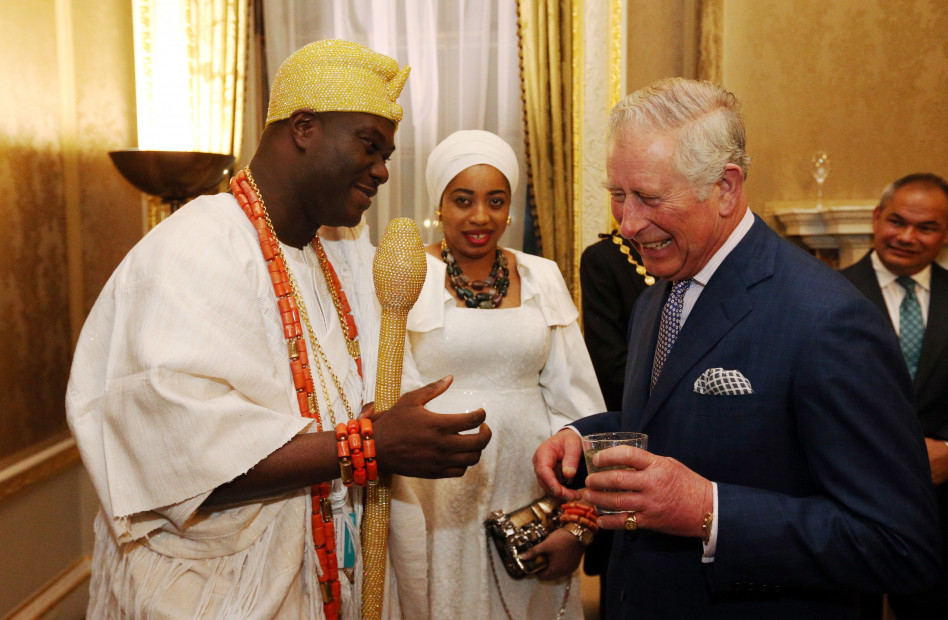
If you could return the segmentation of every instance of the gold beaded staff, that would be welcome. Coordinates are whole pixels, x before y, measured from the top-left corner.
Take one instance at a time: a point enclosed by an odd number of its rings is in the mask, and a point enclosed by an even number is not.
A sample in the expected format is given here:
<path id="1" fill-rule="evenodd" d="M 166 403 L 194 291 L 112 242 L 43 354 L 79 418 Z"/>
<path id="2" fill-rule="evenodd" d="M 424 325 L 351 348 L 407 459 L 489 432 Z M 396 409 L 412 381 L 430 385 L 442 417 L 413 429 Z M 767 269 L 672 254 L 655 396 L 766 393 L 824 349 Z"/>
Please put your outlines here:
<path id="1" fill-rule="evenodd" d="M 382 311 L 375 399 L 376 410 L 385 411 L 394 405 L 400 394 L 407 315 L 419 296 L 426 276 L 426 259 L 419 230 L 415 222 L 408 218 L 396 218 L 389 223 L 379 243 L 373 264 L 374 283 Z M 366 486 L 362 534 L 363 569 L 362 596 L 362 617 L 366 620 L 380 620 L 384 596 L 386 563 L 391 496 L 391 474 L 380 474 L 377 483 Z"/>

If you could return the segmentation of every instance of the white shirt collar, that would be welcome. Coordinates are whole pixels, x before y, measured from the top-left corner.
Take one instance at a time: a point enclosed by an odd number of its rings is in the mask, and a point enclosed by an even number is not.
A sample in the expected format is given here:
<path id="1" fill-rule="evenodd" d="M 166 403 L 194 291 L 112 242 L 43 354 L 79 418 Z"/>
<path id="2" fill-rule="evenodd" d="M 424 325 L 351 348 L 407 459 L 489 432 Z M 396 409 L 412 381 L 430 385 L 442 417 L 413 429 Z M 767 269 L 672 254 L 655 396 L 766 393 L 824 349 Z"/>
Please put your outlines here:
<path id="1" fill-rule="evenodd" d="M 878 281 L 881 288 L 885 288 L 894 282 L 898 277 L 889 270 L 883 263 L 874 250 L 870 255 L 870 259 Z M 916 283 L 919 286 L 926 291 L 930 291 L 931 271 L 931 265 L 929 264 L 922 270 L 910 276 Z"/>
<path id="2" fill-rule="evenodd" d="M 744 237 L 754 224 L 754 215 L 750 208 L 748 207 L 739 223 L 731 233 L 725 242 L 702 269 L 692 278 L 703 287 L 707 285 L 714 273 L 724 260 Z"/>

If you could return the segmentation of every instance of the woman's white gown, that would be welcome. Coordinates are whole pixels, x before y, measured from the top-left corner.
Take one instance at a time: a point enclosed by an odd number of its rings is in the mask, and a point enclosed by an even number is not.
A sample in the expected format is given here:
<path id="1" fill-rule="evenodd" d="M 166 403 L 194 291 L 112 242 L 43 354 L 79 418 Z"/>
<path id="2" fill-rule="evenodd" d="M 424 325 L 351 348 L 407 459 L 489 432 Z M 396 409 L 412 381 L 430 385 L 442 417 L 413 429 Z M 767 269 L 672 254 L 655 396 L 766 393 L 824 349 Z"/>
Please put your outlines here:
<path id="1" fill-rule="evenodd" d="M 411 354 L 423 384 L 450 374 L 455 378 L 450 388 L 426 407 L 434 412 L 455 413 L 484 408 L 493 437 L 478 462 L 460 478 L 437 480 L 409 479 L 425 513 L 427 540 L 429 615 L 430 619 L 505 619 L 506 615 L 491 574 L 488 548 L 510 618 L 554 619 L 562 607 L 567 580 L 541 582 L 534 577 L 516 581 L 507 574 L 492 542 L 489 546 L 483 522 L 492 510 L 512 511 L 543 495 L 533 472 L 532 457 L 536 448 L 571 419 L 602 410 L 603 406 L 589 358 L 575 323 L 561 327 L 550 326 L 541 309 L 541 300 L 527 284 L 520 307 L 487 311 L 454 307 L 453 298 L 444 298 L 442 326 L 426 332 L 409 331 Z M 573 577 L 564 618 L 582 618 L 578 570 Z M 551 361 L 551 347 L 558 351 Z M 525 284 L 525 268 L 520 271 Z"/>

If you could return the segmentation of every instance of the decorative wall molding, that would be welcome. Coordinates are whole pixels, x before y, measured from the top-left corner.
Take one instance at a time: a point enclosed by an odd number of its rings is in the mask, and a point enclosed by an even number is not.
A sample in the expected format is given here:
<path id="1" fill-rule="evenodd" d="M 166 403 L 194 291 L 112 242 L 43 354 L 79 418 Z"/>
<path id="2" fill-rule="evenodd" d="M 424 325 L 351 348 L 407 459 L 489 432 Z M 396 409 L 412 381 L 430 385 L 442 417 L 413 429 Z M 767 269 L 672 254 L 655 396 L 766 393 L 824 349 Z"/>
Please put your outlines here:
<path id="1" fill-rule="evenodd" d="M 724 11 L 723 0 L 698 0 L 697 6 L 699 38 L 697 70 L 697 79 L 707 80 L 721 85 L 723 76 L 724 32 Z"/>
<path id="2" fill-rule="evenodd" d="M 577 140 L 579 169 L 576 188 L 577 214 L 574 236 L 577 275 L 579 259 L 583 249 L 598 240 L 598 233 L 608 232 L 610 224 L 608 197 L 602 186 L 604 181 L 609 111 L 622 95 L 624 71 L 623 49 L 624 17 L 623 3 L 619 0 L 611 0 L 607 3 L 596 0 L 585 0 L 583 27 L 585 44 L 579 51 L 582 71 L 576 73 L 581 89 L 581 103 L 576 109 Z"/>
<path id="3" fill-rule="evenodd" d="M 766 203 L 762 218 L 770 221 L 773 226 L 786 237 L 795 240 L 816 253 L 827 251 L 838 253 L 837 267 L 843 268 L 857 261 L 872 247 L 872 212 L 876 204 L 874 200 L 844 200 L 839 201 L 825 201 L 821 206 L 813 201 L 775 201 Z"/>
<path id="4" fill-rule="evenodd" d="M 42 617 L 53 609 L 70 594 L 90 579 L 92 558 L 84 555 L 55 577 L 29 599 L 6 616 L 3 620 L 31 620 Z"/>
<path id="5" fill-rule="evenodd" d="M 572 57 L 573 93 L 573 132 L 572 143 L 574 167 L 573 190 L 574 201 L 573 216 L 573 259 L 571 267 L 574 303 L 581 307 L 581 294 L 579 284 L 579 265 L 582 251 L 597 240 L 598 233 L 608 231 L 610 215 L 607 196 L 601 185 L 605 178 L 605 168 L 608 116 L 612 106 L 620 98 L 624 72 L 623 37 L 624 3 L 620 0 L 573 0 L 570 6 L 573 16 L 572 22 L 574 27 Z"/>
<path id="6" fill-rule="evenodd" d="M 16 455 L 4 461 L 0 461 L 0 502 L 30 485 L 38 483 L 71 466 L 79 461 L 79 454 L 75 442 L 70 436 L 66 438 L 55 438 L 32 447 L 25 455 Z"/>

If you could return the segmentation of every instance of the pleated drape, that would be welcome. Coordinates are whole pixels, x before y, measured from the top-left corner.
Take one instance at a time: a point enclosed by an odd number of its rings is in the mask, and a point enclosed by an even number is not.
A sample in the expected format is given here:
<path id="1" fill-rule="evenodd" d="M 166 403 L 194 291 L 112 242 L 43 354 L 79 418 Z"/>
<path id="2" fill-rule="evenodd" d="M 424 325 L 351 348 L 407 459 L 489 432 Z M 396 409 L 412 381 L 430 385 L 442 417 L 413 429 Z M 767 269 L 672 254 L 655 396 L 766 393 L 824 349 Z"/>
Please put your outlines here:
<path id="1" fill-rule="evenodd" d="M 541 255 L 557 263 L 570 289 L 574 288 L 573 276 L 574 252 L 573 234 L 574 204 L 573 108 L 573 59 L 574 15 L 571 3 L 558 0 L 518 0 L 518 26 L 521 50 L 521 70 L 528 180 L 528 202 Z"/>
<path id="2" fill-rule="evenodd" d="M 248 25 L 250 18 L 248 0 L 190 0 L 188 4 L 188 43 L 189 75 L 191 75 L 196 149 L 237 155 L 241 148 L 244 107 L 244 96 L 247 68 Z"/>
<path id="3" fill-rule="evenodd" d="M 390 179 L 378 192 L 366 217 L 374 241 L 393 217 L 411 217 L 419 224 L 425 244 L 440 240 L 442 232 L 435 226 L 438 197 L 427 196 L 425 171 L 428 154 L 440 141 L 456 130 L 479 129 L 495 132 L 514 148 L 521 166 L 521 179 L 527 175 L 523 149 L 522 109 L 515 0 L 266 0 L 264 6 L 267 64 L 271 80 L 282 60 L 304 44 L 323 38 L 340 38 L 360 43 L 412 67 L 410 76 L 399 102 L 405 111 L 396 136 L 397 151 L 389 163 Z M 512 222 L 501 242 L 504 247 L 521 248 L 526 183 L 520 183 L 511 201 Z"/>
<path id="4" fill-rule="evenodd" d="M 250 0 L 133 0 L 135 43 L 139 147 L 145 149 L 189 150 L 240 155 L 243 137 L 249 35 L 252 16 Z M 149 225 L 153 225 L 168 214 L 159 200 L 149 200 Z M 169 102 L 168 93 L 173 93 L 174 99 Z"/>

